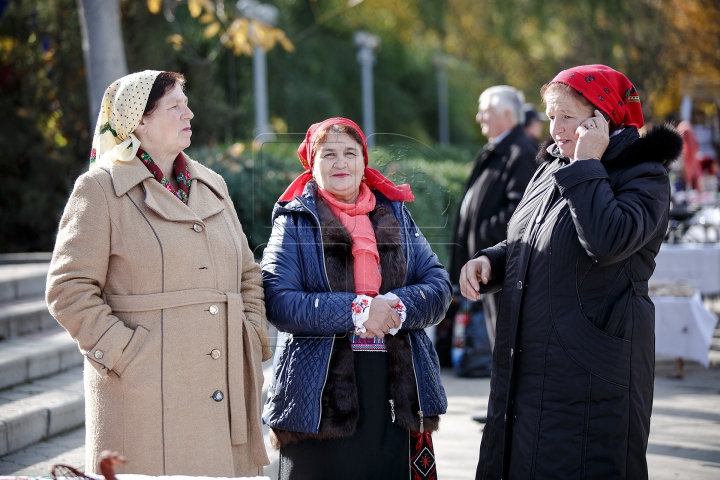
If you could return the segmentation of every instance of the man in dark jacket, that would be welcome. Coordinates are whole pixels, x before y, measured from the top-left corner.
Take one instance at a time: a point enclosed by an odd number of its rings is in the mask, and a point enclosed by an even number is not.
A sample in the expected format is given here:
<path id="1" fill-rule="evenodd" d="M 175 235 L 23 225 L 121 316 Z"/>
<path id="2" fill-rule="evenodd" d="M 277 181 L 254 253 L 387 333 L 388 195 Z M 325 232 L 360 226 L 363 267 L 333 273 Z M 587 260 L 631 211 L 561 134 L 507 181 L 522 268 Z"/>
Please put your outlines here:
<path id="1" fill-rule="evenodd" d="M 458 285 L 461 268 L 476 252 L 494 245 L 506 238 L 507 224 L 523 194 L 525 189 L 537 167 L 534 160 L 538 150 L 536 143 L 525 132 L 523 127 L 524 113 L 524 97 L 520 90 L 504 85 L 487 88 L 479 97 L 479 109 L 476 120 L 482 126 L 482 133 L 489 139 L 488 144 L 478 153 L 456 220 L 449 272 L 453 285 Z M 483 296 L 483 307 L 491 348 L 494 344 L 496 310 L 494 294 Z"/>

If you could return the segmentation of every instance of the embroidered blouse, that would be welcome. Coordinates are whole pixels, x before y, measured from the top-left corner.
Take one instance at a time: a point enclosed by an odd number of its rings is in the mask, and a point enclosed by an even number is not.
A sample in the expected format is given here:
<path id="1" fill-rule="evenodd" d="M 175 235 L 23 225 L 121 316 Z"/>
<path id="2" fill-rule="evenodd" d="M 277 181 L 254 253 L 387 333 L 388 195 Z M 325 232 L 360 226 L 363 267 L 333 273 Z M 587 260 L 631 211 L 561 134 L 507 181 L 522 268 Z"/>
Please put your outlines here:
<path id="1" fill-rule="evenodd" d="M 350 340 L 352 351 L 367 351 L 382 352 L 386 351 L 385 340 L 376 337 L 363 339 L 358 334 L 366 332 L 364 325 L 365 321 L 369 319 L 369 312 L 373 297 L 361 294 L 356 297 L 351 306 L 353 321 L 356 327 L 355 331 L 350 333 Z M 406 310 L 402 301 L 394 294 L 389 292 L 383 295 L 379 295 L 373 298 L 381 298 L 385 300 L 399 300 L 399 304 L 394 309 L 399 316 L 401 321 L 400 328 L 406 319 Z M 401 328 L 390 329 L 388 333 L 394 336 Z"/>

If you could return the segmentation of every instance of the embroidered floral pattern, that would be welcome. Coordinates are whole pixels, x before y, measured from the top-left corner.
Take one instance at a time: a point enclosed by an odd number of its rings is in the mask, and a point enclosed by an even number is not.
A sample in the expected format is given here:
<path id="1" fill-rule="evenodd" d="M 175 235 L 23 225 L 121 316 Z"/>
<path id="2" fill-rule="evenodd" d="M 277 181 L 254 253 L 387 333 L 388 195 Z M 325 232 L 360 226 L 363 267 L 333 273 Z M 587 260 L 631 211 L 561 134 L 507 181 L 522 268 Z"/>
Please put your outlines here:
<path id="1" fill-rule="evenodd" d="M 150 171 L 158 182 L 165 188 L 187 205 L 189 198 L 190 185 L 191 179 L 184 156 L 181 152 L 173 163 L 173 174 L 178 183 L 179 188 L 176 190 L 165 176 L 157 164 L 152 159 L 149 154 L 141 149 L 139 149 L 137 155 Z"/>
<path id="2" fill-rule="evenodd" d="M 352 302 L 352 307 L 351 305 L 352 311 L 356 314 L 361 314 L 363 313 L 370 307 L 369 302 L 367 299 L 363 299 L 359 302 Z"/>
<path id="3" fill-rule="evenodd" d="M 105 124 L 100 127 L 100 131 L 99 132 L 100 134 L 104 134 L 105 132 L 109 131 L 113 134 L 114 138 L 118 136 L 116 132 L 111 126 L 109 122 L 106 122 Z"/>

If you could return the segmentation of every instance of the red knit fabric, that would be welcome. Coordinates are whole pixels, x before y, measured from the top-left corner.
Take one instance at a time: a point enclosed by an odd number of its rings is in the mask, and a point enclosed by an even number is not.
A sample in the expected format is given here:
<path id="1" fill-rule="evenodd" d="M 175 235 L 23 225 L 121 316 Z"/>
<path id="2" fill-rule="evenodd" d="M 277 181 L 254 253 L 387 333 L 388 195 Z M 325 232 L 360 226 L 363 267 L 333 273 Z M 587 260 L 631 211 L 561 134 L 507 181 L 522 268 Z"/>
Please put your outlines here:
<path id="1" fill-rule="evenodd" d="M 365 168 L 364 172 L 365 182 L 372 190 L 377 190 L 384 194 L 390 201 L 413 201 L 414 197 L 408 184 L 395 185 L 378 171 L 368 167 L 368 151 L 366 138 L 359 126 L 349 119 L 338 117 L 334 117 L 310 126 L 303 141 L 298 148 L 298 157 L 306 171 L 296 178 L 277 201 L 290 201 L 297 195 L 301 195 L 306 183 L 312 179 L 312 168 L 313 164 L 312 149 L 317 139 L 317 134 L 326 128 L 336 124 L 349 126 L 357 131 L 362 140 Z"/>
<path id="2" fill-rule="evenodd" d="M 644 125 L 644 121 L 641 104 L 637 90 L 625 75 L 605 65 L 595 64 L 574 67 L 561 72 L 549 83 L 561 83 L 569 85 L 598 109 L 606 113 L 610 118 L 610 122 L 617 128 L 632 126 L 640 128 Z"/>

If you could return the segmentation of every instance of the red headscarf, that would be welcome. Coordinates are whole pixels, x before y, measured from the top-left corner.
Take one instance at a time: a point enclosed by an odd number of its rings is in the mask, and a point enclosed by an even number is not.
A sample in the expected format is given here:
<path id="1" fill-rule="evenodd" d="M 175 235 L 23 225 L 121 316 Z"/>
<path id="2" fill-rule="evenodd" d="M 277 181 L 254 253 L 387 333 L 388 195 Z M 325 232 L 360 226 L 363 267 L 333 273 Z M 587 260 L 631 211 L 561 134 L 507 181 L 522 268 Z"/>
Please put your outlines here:
<path id="1" fill-rule="evenodd" d="M 307 132 L 304 140 L 297 149 L 299 159 L 306 171 L 294 180 L 279 199 L 279 201 L 290 201 L 297 195 L 301 195 L 306 183 L 312 179 L 312 169 L 313 165 L 312 148 L 317 140 L 317 134 L 333 125 L 346 125 L 357 131 L 361 138 L 364 155 L 364 182 L 373 190 L 377 190 L 384 194 L 390 201 L 413 201 L 414 197 L 408 184 L 395 185 L 378 171 L 368 167 L 368 150 L 366 138 L 359 126 L 349 119 L 338 117 L 334 117 L 319 123 L 311 125 Z"/>
<path id="2" fill-rule="evenodd" d="M 604 65 L 597 64 L 595 65 L 586 65 L 574 67 L 561 72 L 549 83 L 563 83 L 572 87 L 599 110 L 606 113 L 610 118 L 610 122 L 617 128 L 632 126 L 640 128 L 645 124 L 639 97 L 637 90 L 625 75 Z"/>

